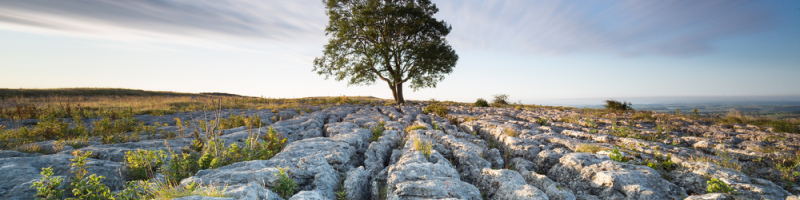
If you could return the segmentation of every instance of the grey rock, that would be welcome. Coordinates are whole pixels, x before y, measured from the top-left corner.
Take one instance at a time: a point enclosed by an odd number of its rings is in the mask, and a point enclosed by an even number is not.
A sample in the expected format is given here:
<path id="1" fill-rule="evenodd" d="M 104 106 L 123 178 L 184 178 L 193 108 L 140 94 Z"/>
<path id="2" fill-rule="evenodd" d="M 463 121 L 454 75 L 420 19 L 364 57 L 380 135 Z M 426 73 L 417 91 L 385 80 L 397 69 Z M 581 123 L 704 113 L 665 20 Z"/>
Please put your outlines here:
<path id="1" fill-rule="evenodd" d="M 504 167 L 504 163 L 503 158 L 500 153 L 497 149 L 494 148 L 489 150 L 484 154 L 487 161 L 488 161 L 492 164 L 492 168 L 498 168 L 496 169 L 502 168 Z"/>
<path id="2" fill-rule="evenodd" d="M 711 193 L 707 194 L 690 196 L 683 200 L 733 200 L 737 199 L 733 196 L 727 194 L 719 193 Z"/>
<path id="3" fill-rule="evenodd" d="M 606 156 L 586 153 L 572 153 L 566 155 L 560 159 L 559 164 L 550 169 L 547 176 L 557 182 L 564 183 L 569 188 L 576 192 L 576 197 L 581 193 L 596 195 L 602 199 L 667 199 L 678 198 L 687 194 L 681 188 L 661 178 L 660 174 L 651 168 L 612 161 Z"/>
<path id="4" fill-rule="evenodd" d="M 524 172 L 530 171 L 535 172 L 539 170 L 537 165 L 534 163 L 530 161 L 526 160 L 522 158 L 512 158 L 509 163 L 510 167 L 513 167 L 513 171 L 514 169 L 522 174 L 524 174 Z"/>
<path id="5" fill-rule="evenodd" d="M 288 199 L 291 200 L 328 200 L 331 198 L 326 198 L 322 195 L 319 193 L 315 191 L 301 191 L 290 198 Z"/>
<path id="6" fill-rule="evenodd" d="M 517 172 L 504 169 L 495 170 L 491 169 L 483 169 L 476 182 L 475 185 L 485 192 L 490 199 L 536 199 L 547 200 L 548 198 L 546 194 L 540 190 L 527 184 L 522 176 Z"/>
<path id="7" fill-rule="evenodd" d="M 65 181 L 61 184 L 65 186 L 70 184 L 69 177 L 73 175 L 71 172 L 78 169 L 71 167 L 71 161 L 74 157 L 70 155 L 57 154 L 32 157 L 18 157 L 4 158 L 0 159 L 0 181 L 0 199 L 29 199 L 36 194 L 36 188 L 30 188 L 33 182 L 41 181 L 41 168 L 52 167 L 55 176 L 62 177 Z M 87 170 L 90 174 L 95 174 L 106 177 L 101 182 L 110 188 L 112 191 L 124 188 L 125 179 L 123 173 L 124 168 L 120 163 L 103 160 L 99 160 L 91 158 L 87 158 L 86 162 Z"/>
<path id="8" fill-rule="evenodd" d="M 532 171 L 528 171 L 521 174 L 528 184 L 544 191 L 548 198 L 554 200 L 575 200 L 576 198 L 574 194 L 571 190 L 559 185 L 546 176 L 544 175 L 538 174 Z"/>
<path id="9" fill-rule="evenodd" d="M 369 200 L 370 196 L 369 190 L 370 191 L 368 175 L 362 166 L 351 170 L 346 174 L 346 178 L 344 182 L 344 187 L 346 194 L 348 200 Z"/>
<path id="10" fill-rule="evenodd" d="M 173 199 L 174 200 L 236 200 L 233 198 L 217 197 L 199 196 L 187 196 L 189 197 L 184 197 Z"/>

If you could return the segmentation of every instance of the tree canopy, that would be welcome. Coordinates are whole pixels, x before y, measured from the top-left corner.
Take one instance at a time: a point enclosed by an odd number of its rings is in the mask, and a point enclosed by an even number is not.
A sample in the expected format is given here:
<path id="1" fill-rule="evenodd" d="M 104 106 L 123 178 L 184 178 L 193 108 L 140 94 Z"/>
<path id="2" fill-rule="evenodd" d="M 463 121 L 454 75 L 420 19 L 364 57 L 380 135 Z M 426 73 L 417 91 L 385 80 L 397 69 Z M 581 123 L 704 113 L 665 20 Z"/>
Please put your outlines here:
<path id="1" fill-rule="evenodd" d="M 451 73 L 459 57 L 445 39 L 451 30 L 450 26 L 443 21 L 437 20 L 432 16 L 439 11 L 429 0 L 322 0 L 326 5 L 326 13 L 329 17 L 329 23 L 325 29 L 326 35 L 331 36 L 323 51 L 324 55 L 314 60 L 314 71 L 320 75 L 340 81 L 347 79 L 348 85 L 373 85 L 377 79 L 387 82 L 397 103 L 404 103 L 403 92 L 403 84 L 408 82 L 410 88 L 416 91 L 422 88 L 433 88 L 444 79 L 444 75 Z"/>

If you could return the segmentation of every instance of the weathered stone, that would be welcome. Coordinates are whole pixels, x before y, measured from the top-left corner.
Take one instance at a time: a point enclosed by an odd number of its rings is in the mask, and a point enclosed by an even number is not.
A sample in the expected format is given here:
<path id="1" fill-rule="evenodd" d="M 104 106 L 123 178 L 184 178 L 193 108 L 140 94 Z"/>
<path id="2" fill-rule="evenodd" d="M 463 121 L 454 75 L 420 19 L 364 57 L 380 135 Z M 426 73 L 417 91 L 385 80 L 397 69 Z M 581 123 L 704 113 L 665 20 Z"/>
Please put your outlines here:
<path id="1" fill-rule="evenodd" d="M 528 185 L 520 174 L 514 171 L 503 169 L 496 170 L 490 169 L 483 169 L 480 175 L 479 175 L 475 184 L 477 186 L 486 193 L 489 199 L 536 199 L 547 200 L 548 198 L 546 194 L 540 190 L 532 186 Z"/>
<path id="2" fill-rule="evenodd" d="M 504 167 L 504 163 L 503 158 L 500 153 L 498 149 L 490 149 L 484 154 L 487 161 L 488 161 L 492 164 L 492 168 L 498 168 L 496 169 L 502 168 Z"/>
<path id="3" fill-rule="evenodd" d="M 351 170 L 346 174 L 346 178 L 344 183 L 344 187 L 346 194 L 348 200 L 369 200 L 370 196 L 369 189 L 369 184 L 368 175 L 362 166 Z"/>
<path id="4" fill-rule="evenodd" d="M 572 153 L 566 155 L 560 159 L 559 164 L 550 169 L 547 175 L 550 178 L 560 183 L 564 183 L 567 187 L 578 193 L 583 193 L 595 195 L 602 199 L 667 199 L 678 198 L 686 195 L 683 189 L 663 179 L 658 172 L 650 168 L 636 165 L 624 164 L 610 160 L 607 156 L 585 153 Z"/>

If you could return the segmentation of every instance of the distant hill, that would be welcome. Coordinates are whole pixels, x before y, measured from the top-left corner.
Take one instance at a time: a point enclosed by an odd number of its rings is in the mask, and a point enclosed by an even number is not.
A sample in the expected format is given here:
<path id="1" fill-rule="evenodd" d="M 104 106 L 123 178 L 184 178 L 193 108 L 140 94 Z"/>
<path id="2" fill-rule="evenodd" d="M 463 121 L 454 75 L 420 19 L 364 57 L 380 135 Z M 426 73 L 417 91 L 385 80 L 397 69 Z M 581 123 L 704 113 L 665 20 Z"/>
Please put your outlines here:
<path id="1" fill-rule="evenodd" d="M 61 96 L 106 96 L 110 95 L 117 96 L 228 96 L 243 97 L 243 96 L 234 94 L 214 92 L 204 93 L 184 93 L 165 91 L 153 91 L 134 89 L 112 88 L 63 88 L 41 89 L 14 89 L 0 88 L 0 99 L 19 97 L 23 97 L 27 98 L 36 97 Z"/>

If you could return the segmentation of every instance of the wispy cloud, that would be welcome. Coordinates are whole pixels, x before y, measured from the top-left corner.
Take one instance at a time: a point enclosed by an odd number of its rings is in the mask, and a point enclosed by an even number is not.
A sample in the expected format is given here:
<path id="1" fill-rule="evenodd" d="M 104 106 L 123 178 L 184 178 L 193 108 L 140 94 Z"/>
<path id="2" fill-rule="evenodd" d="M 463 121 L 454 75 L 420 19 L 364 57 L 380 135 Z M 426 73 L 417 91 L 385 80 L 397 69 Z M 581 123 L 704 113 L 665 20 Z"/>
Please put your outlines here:
<path id="1" fill-rule="evenodd" d="M 0 0 L 0 28 L 39 33 L 50 33 L 76 35 L 115 40 L 191 43 L 219 40 L 227 41 L 258 40 L 269 42 L 279 42 L 300 43 L 310 40 L 324 40 L 323 31 L 326 19 L 322 5 L 318 0 L 288 1 L 227 0 L 127 0 L 123 1 L 109 0 Z"/>
<path id="2" fill-rule="evenodd" d="M 652 1 L 560 1 L 540 0 L 434 1 L 441 10 L 437 17 L 452 24 L 454 29 L 448 39 L 458 47 L 541 54 L 609 53 L 627 56 L 646 55 L 690 56 L 714 52 L 714 42 L 722 38 L 745 35 L 769 29 L 774 20 L 767 2 L 716 0 L 692 1 L 674 0 Z M 308 45 L 318 48 L 326 40 L 323 31 L 327 21 L 322 3 L 318 0 L 264 1 L 258 0 L 9 0 L 0 1 L 0 28 L 29 32 L 62 34 L 129 42 L 162 42 L 192 45 L 214 45 L 247 44 L 253 40 L 289 48 Z"/>
<path id="3" fill-rule="evenodd" d="M 773 21 L 770 11 L 765 2 L 709 0 L 705 1 L 666 0 L 662 1 L 560 1 L 538 0 L 507 0 L 503 1 L 435 1 L 440 9 L 440 17 L 453 24 L 452 41 L 456 45 L 473 48 L 507 50 L 528 53 L 560 54 L 606 52 L 630 56 L 655 54 L 659 55 L 680 56 L 704 54 L 714 51 L 713 44 L 717 39 L 754 33 L 768 29 Z"/>

